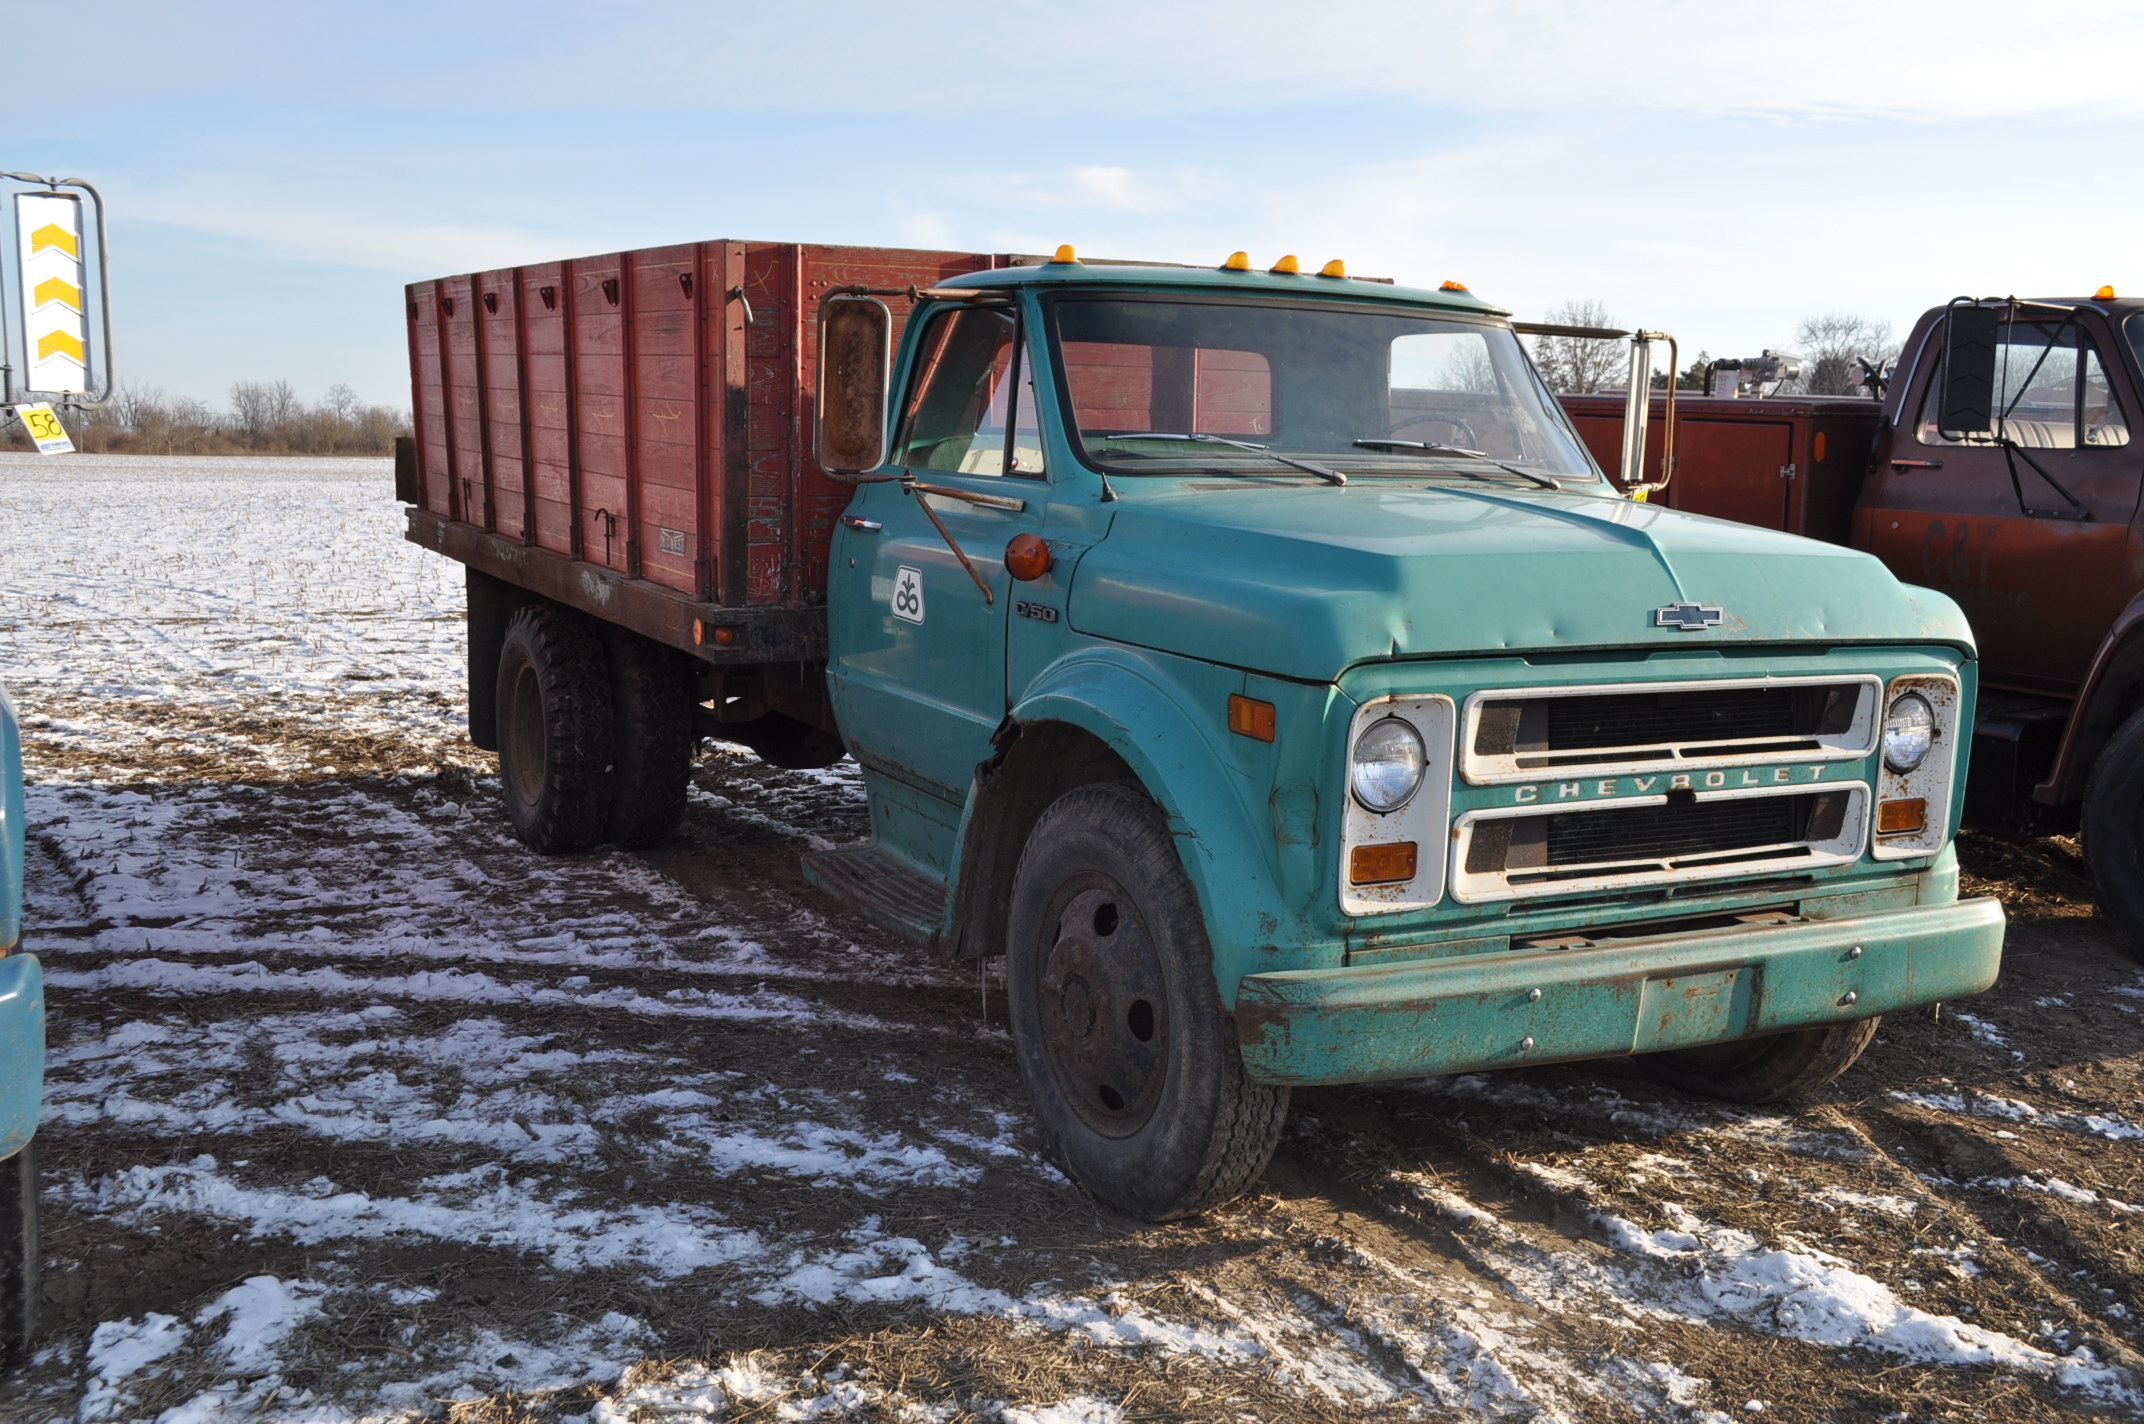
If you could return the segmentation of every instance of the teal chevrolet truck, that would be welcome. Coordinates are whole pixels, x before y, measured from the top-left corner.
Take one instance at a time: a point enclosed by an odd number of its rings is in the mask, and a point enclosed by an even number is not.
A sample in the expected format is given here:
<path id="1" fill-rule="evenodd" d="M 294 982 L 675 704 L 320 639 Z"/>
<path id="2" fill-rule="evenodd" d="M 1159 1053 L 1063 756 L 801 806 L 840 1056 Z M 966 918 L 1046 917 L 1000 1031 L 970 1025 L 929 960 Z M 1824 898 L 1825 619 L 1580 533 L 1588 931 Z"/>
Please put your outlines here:
<path id="1" fill-rule="evenodd" d="M 446 278 L 407 291 L 417 432 L 396 463 L 411 539 L 468 565 L 471 738 L 499 752 L 507 817 L 541 851 L 651 844 L 676 825 L 696 739 L 726 737 L 785 767 L 856 758 L 870 799 L 871 840 L 806 858 L 814 884 L 931 953 L 1005 960 L 1015 1050 L 1044 1147 L 1085 1189 L 1127 1214 L 1166 1219 L 1219 1203 L 1255 1180 L 1277 1141 L 1292 1088 L 1632 1055 L 1684 1089 L 1747 1102 L 1821 1086 L 1856 1060 L 1884 1013 L 1982 991 L 1996 979 L 2005 918 L 1993 900 L 1960 900 L 1953 846 L 1977 673 L 1971 632 L 1950 599 L 1902 584 L 1866 554 L 1622 498 L 1532 368 L 1506 314 L 1455 283 L 1425 291 L 1236 256 L 1208 270 L 982 254 L 709 242 Z"/>

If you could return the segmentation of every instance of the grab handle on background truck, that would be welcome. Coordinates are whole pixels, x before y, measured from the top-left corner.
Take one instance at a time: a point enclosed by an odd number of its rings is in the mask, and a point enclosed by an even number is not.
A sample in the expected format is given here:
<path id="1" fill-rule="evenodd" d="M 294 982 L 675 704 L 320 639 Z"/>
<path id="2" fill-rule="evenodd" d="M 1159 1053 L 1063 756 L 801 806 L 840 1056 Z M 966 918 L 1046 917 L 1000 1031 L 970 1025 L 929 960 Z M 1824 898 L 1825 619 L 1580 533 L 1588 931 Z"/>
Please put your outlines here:
<path id="1" fill-rule="evenodd" d="M 1627 497 L 1643 503 L 1650 493 L 1667 488 L 1675 471 L 1676 383 L 1679 371 L 1679 349 L 1675 338 L 1667 333 L 1551 324 L 1514 322 L 1511 329 L 1522 335 L 1629 341 L 1632 348 L 1619 483 Z M 1669 378 L 1666 386 L 1661 479 L 1646 482 L 1643 468 L 1646 427 L 1649 419 L 1651 386 L 1651 346 L 1654 341 L 1665 341 L 1669 347 Z"/>

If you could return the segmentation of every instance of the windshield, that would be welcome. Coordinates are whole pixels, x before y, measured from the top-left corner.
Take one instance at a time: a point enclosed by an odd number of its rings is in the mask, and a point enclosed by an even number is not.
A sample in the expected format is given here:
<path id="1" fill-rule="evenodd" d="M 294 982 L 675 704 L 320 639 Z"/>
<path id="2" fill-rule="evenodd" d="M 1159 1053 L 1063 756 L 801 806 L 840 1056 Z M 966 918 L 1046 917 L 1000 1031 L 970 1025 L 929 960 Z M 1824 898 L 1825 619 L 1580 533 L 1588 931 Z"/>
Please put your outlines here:
<path id="1" fill-rule="evenodd" d="M 1300 478 L 1279 455 L 1348 474 L 1483 479 L 1512 484 L 1597 480 L 1591 459 L 1508 328 L 1424 314 L 1173 296 L 1165 298 L 1064 296 L 1049 304 L 1049 329 L 1073 442 L 1085 462 L 1115 475 L 1218 473 Z"/>

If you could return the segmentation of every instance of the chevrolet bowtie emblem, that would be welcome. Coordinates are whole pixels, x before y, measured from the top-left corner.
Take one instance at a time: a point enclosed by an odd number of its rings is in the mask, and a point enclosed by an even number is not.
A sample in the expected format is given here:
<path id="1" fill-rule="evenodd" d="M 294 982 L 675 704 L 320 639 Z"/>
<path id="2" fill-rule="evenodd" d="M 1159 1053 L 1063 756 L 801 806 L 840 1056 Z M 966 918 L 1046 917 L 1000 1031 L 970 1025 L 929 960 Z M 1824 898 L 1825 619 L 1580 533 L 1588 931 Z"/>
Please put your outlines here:
<path id="1" fill-rule="evenodd" d="M 1721 625 L 1724 611 L 1718 606 L 1684 602 L 1678 602 L 1656 609 L 1654 617 L 1654 626 L 1676 628 L 1683 631 L 1701 631 L 1706 628 Z"/>

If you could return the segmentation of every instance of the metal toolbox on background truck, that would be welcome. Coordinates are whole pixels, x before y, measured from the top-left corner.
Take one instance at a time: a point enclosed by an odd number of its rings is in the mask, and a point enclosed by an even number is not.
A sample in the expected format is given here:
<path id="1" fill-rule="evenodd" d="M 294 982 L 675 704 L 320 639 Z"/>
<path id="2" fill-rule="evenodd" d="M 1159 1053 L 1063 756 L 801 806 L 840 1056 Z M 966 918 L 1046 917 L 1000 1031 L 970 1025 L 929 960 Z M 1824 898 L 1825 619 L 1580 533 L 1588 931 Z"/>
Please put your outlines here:
<path id="1" fill-rule="evenodd" d="M 2081 831 L 2102 909 L 2129 952 L 2144 958 L 2144 465 L 2136 423 L 2144 418 L 2144 303 L 2103 290 L 2089 298 L 1959 300 L 1928 310 L 1915 325 L 1882 399 L 1692 399 L 1677 402 L 1673 478 L 1660 495 L 1674 507 L 1849 545 L 1876 555 L 1897 575 L 1953 596 L 1970 618 L 1979 646 L 1982 689 L 1973 726 L 1966 824 L 2011 835 Z M 1562 401 L 1595 452 L 1621 449 L 1624 397 L 1573 394 Z M 1656 396 L 1646 436 L 1649 475 L 1659 479 L 1666 410 Z"/>
<path id="2" fill-rule="evenodd" d="M 1014 1044 L 1046 1150 L 1098 1198 L 1149 1218 L 1200 1210 L 1250 1183 L 1275 1145 L 1291 1088 L 1635 1053 L 1674 1083 L 1745 1101 L 1825 1083 L 1859 1055 L 1882 1012 L 1984 990 L 1997 974 L 2004 917 L 1993 900 L 1960 901 L 1951 835 L 1964 785 L 1955 754 L 1977 695 L 1973 640 L 1950 600 L 1902 585 L 1867 555 L 1618 498 L 1528 361 L 1505 314 L 1455 285 L 1427 292 L 1235 258 L 1209 269 L 713 242 L 424 283 L 408 290 L 419 438 L 397 458 L 411 539 L 470 566 L 470 733 L 500 753 L 508 816 L 539 850 L 650 843 L 675 827 L 697 736 L 727 736 L 786 766 L 861 763 L 874 837 L 805 860 L 813 883 L 922 947 L 961 957 L 1005 956 Z"/>

